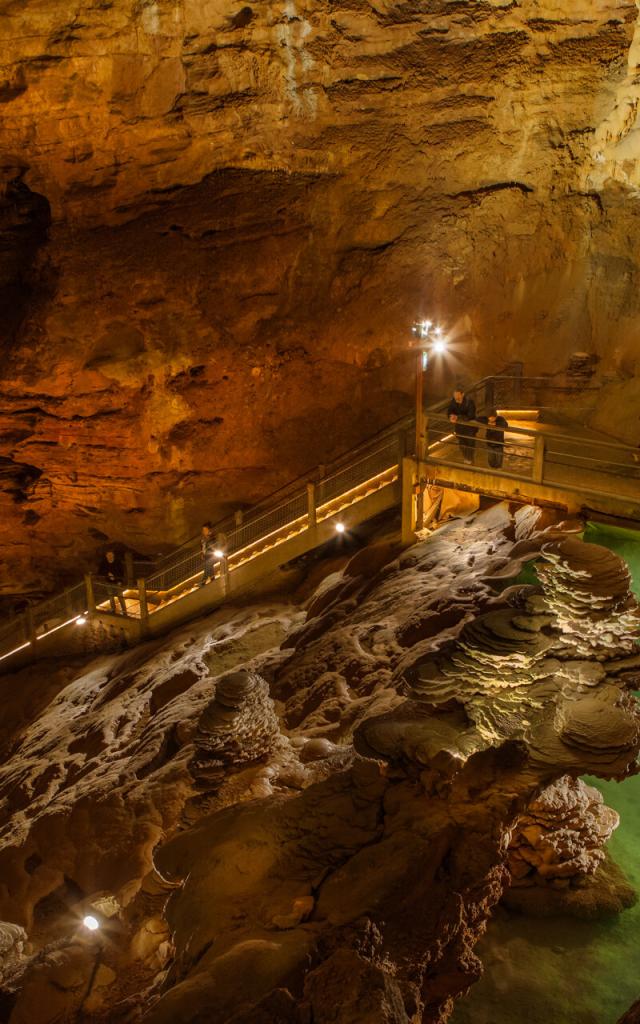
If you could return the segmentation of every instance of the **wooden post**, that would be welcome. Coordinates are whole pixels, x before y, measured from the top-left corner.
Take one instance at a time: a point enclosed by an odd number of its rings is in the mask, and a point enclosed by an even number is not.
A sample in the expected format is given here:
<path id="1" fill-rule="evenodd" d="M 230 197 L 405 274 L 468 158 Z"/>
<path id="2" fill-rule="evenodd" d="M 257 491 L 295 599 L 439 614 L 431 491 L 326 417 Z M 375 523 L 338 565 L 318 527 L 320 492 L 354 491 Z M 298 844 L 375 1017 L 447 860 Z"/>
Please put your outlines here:
<path id="1" fill-rule="evenodd" d="M 544 471 L 545 440 L 543 434 L 536 434 L 534 442 L 534 450 L 532 474 L 532 479 L 534 483 L 543 483 Z"/>
<path id="2" fill-rule="evenodd" d="M 414 487 L 415 465 L 414 459 L 405 457 L 403 460 L 402 481 L 402 543 L 408 545 L 415 542 L 414 515 Z"/>
<path id="3" fill-rule="evenodd" d="M 227 555 L 225 555 L 220 561 L 220 569 L 223 597 L 228 597 L 230 590 L 230 575 Z"/>
<path id="4" fill-rule="evenodd" d="M 124 555 L 125 577 L 125 581 L 128 588 L 134 587 L 135 579 L 133 560 L 133 557 L 131 551 L 126 551 Z"/>
<path id="5" fill-rule="evenodd" d="M 308 529 L 315 528 L 317 524 L 316 503 L 316 487 L 314 482 L 307 482 L 307 502 L 308 524 Z"/>
<path id="6" fill-rule="evenodd" d="M 84 578 L 86 599 L 87 608 L 89 612 L 95 612 L 96 606 L 93 586 L 93 582 L 91 574 L 86 574 Z"/>
<path id="7" fill-rule="evenodd" d="M 416 531 L 422 530 L 424 525 L 424 496 L 426 485 L 426 479 L 420 476 L 419 475 L 416 503 Z"/>
<path id="8" fill-rule="evenodd" d="M 141 633 L 143 637 L 148 634 L 148 622 L 149 618 L 147 597 L 146 586 L 146 582 L 144 578 L 140 578 L 137 582 L 138 593 L 139 595 Z"/>

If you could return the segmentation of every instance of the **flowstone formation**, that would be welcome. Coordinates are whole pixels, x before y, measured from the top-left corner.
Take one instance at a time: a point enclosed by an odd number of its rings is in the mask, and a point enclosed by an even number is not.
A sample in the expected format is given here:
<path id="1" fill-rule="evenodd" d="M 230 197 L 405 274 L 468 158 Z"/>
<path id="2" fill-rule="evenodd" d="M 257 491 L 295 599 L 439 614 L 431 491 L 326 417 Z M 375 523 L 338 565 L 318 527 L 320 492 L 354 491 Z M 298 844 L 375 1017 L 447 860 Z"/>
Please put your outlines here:
<path id="1" fill-rule="evenodd" d="M 227 609 L 212 619 L 125 655 L 50 674 L 47 693 L 35 704 L 43 668 L 24 670 L 18 678 L 24 703 L 5 724 L 7 757 L 0 779 L 5 818 L 0 851 L 0 918 L 25 928 L 30 942 L 3 993 L 10 1024 L 48 1024 L 80 1014 L 89 1022 L 281 1024 L 444 1024 L 455 1000 L 482 972 L 473 946 L 510 882 L 516 836 L 544 813 L 550 831 L 559 788 L 581 800 L 576 778 L 586 772 L 620 780 L 635 769 L 640 743 L 640 714 L 631 690 L 638 682 L 638 659 L 632 650 L 640 625 L 624 562 L 576 539 L 577 523 L 556 523 L 541 510 L 498 507 L 444 527 L 407 551 L 383 540 L 328 568 L 302 612 L 296 601 L 267 608 Z M 556 852 L 587 871 L 614 820 L 591 800 L 591 830 Z M 101 918 L 103 938 L 93 940 L 78 924 L 88 910 Z M 540 585 L 514 583 L 525 561 L 537 559 Z M 573 573 L 580 582 L 572 605 L 565 582 Z M 579 603 L 586 626 L 581 635 L 573 612 Z M 556 825 L 567 824 L 566 800 Z"/>
<path id="2" fill-rule="evenodd" d="M 450 373 L 482 377 L 517 359 L 533 374 L 560 371 L 576 348 L 593 356 L 615 395 L 597 392 L 602 428 L 637 444 L 638 186 L 637 4 L 633 0 L 437 1 L 226 0 L 24 0 L 3 5 L 0 89 L 0 310 L 3 329 L 0 389 L 0 585 L 6 592 L 46 590 L 61 571 L 77 576 L 108 537 L 150 554 L 186 539 L 202 521 L 263 496 L 410 411 L 413 369 L 407 331 L 417 315 L 442 319 L 456 345 Z M 448 382 L 432 380 L 431 395 Z"/>

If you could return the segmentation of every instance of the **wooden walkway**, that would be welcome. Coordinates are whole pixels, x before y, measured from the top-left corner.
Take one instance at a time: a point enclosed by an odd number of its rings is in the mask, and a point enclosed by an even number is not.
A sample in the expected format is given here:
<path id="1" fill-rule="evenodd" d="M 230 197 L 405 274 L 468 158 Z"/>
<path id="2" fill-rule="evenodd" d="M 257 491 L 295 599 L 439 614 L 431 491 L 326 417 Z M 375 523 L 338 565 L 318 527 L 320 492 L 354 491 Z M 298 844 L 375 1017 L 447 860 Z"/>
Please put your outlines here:
<path id="1" fill-rule="evenodd" d="M 246 591 L 279 566 L 328 542 L 341 529 L 349 530 L 389 509 L 402 508 L 402 540 L 410 542 L 416 525 L 417 495 L 425 483 L 480 493 L 496 499 L 551 504 L 573 513 L 585 508 L 640 521 L 640 468 L 636 451 L 538 408 L 529 411 L 504 408 L 509 427 L 498 447 L 486 438 L 484 425 L 477 424 L 471 465 L 466 463 L 454 428 L 442 412 L 442 404 L 429 412 L 425 448 L 417 461 L 413 444 L 415 425 L 407 419 L 344 457 L 313 481 L 298 482 L 263 505 L 218 524 L 218 544 L 223 553 L 216 564 L 214 579 L 203 588 L 200 546 L 196 539 L 165 558 L 135 584 L 118 591 L 91 577 L 0 625 L 0 671 L 10 671 L 34 658 L 126 646 L 146 637 L 160 634 Z M 494 385 L 481 382 L 487 392 L 494 394 Z"/>

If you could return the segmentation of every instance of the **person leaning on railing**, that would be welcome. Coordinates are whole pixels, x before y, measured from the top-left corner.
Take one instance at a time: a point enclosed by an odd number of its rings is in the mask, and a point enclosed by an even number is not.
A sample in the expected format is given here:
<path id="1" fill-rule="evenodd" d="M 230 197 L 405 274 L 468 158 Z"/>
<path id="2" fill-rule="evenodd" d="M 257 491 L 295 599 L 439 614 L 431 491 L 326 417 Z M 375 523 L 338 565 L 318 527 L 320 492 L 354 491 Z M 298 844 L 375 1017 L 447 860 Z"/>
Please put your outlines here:
<path id="1" fill-rule="evenodd" d="M 503 463 L 504 453 L 504 430 L 508 427 L 508 423 L 506 419 L 498 414 L 497 409 L 491 409 L 487 416 L 478 417 L 479 422 L 486 424 L 485 435 L 488 453 L 488 463 L 491 468 L 501 468 Z"/>
<path id="2" fill-rule="evenodd" d="M 476 408 L 475 403 L 471 397 L 467 396 L 461 387 L 457 387 L 453 392 L 453 396 L 447 408 L 447 417 L 454 425 L 455 434 L 463 456 L 465 464 L 472 465 L 474 461 L 475 447 L 476 443 L 475 438 L 478 428 L 467 422 L 476 420 Z"/>
<path id="3" fill-rule="evenodd" d="M 108 588 L 111 613 L 116 614 L 116 597 L 119 603 L 122 615 L 127 615 L 126 603 L 122 591 L 124 584 L 124 568 L 123 563 L 116 555 L 114 549 L 108 549 L 104 555 L 99 570 L 99 576 L 101 580 Z"/>

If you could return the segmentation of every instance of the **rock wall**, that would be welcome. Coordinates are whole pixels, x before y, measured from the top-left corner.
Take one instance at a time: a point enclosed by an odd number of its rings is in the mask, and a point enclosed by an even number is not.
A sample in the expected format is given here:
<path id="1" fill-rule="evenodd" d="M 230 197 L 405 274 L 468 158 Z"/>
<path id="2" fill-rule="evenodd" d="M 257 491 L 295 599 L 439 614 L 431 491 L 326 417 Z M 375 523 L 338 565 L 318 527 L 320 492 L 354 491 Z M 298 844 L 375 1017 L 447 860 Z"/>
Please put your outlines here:
<path id="1" fill-rule="evenodd" d="M 256 498 L 402 414 L 411 405 L 412 361 L 407 356 L 408 327 L 419 314 L 442 318 L 454 342 L 446 377 L 429 383 L 435 392 L 458 375 L 475 376 L 517 357 L 533 372 L 559 369 L 574 349 L 596 352 L 606 373 L 630 376 L 638 359 L 636 123 L 637 6 L 632 0 L 540 0 L 526 4 L 492 0 L 458 2 L 262 0 L 244 6 L 224 0 L 75 0 L 70 4 L 31 0 L 7 5 L 0 16 L 5 44 L 0 90 L 3 202 L 1 213 L 0 307 L 4 325 L 0 371 L 0 555 L 4 590 L 47 588 L 56 569 L 77 572 L 107 535 L 149 552 L 186 538 L 203 517 Z"/>

